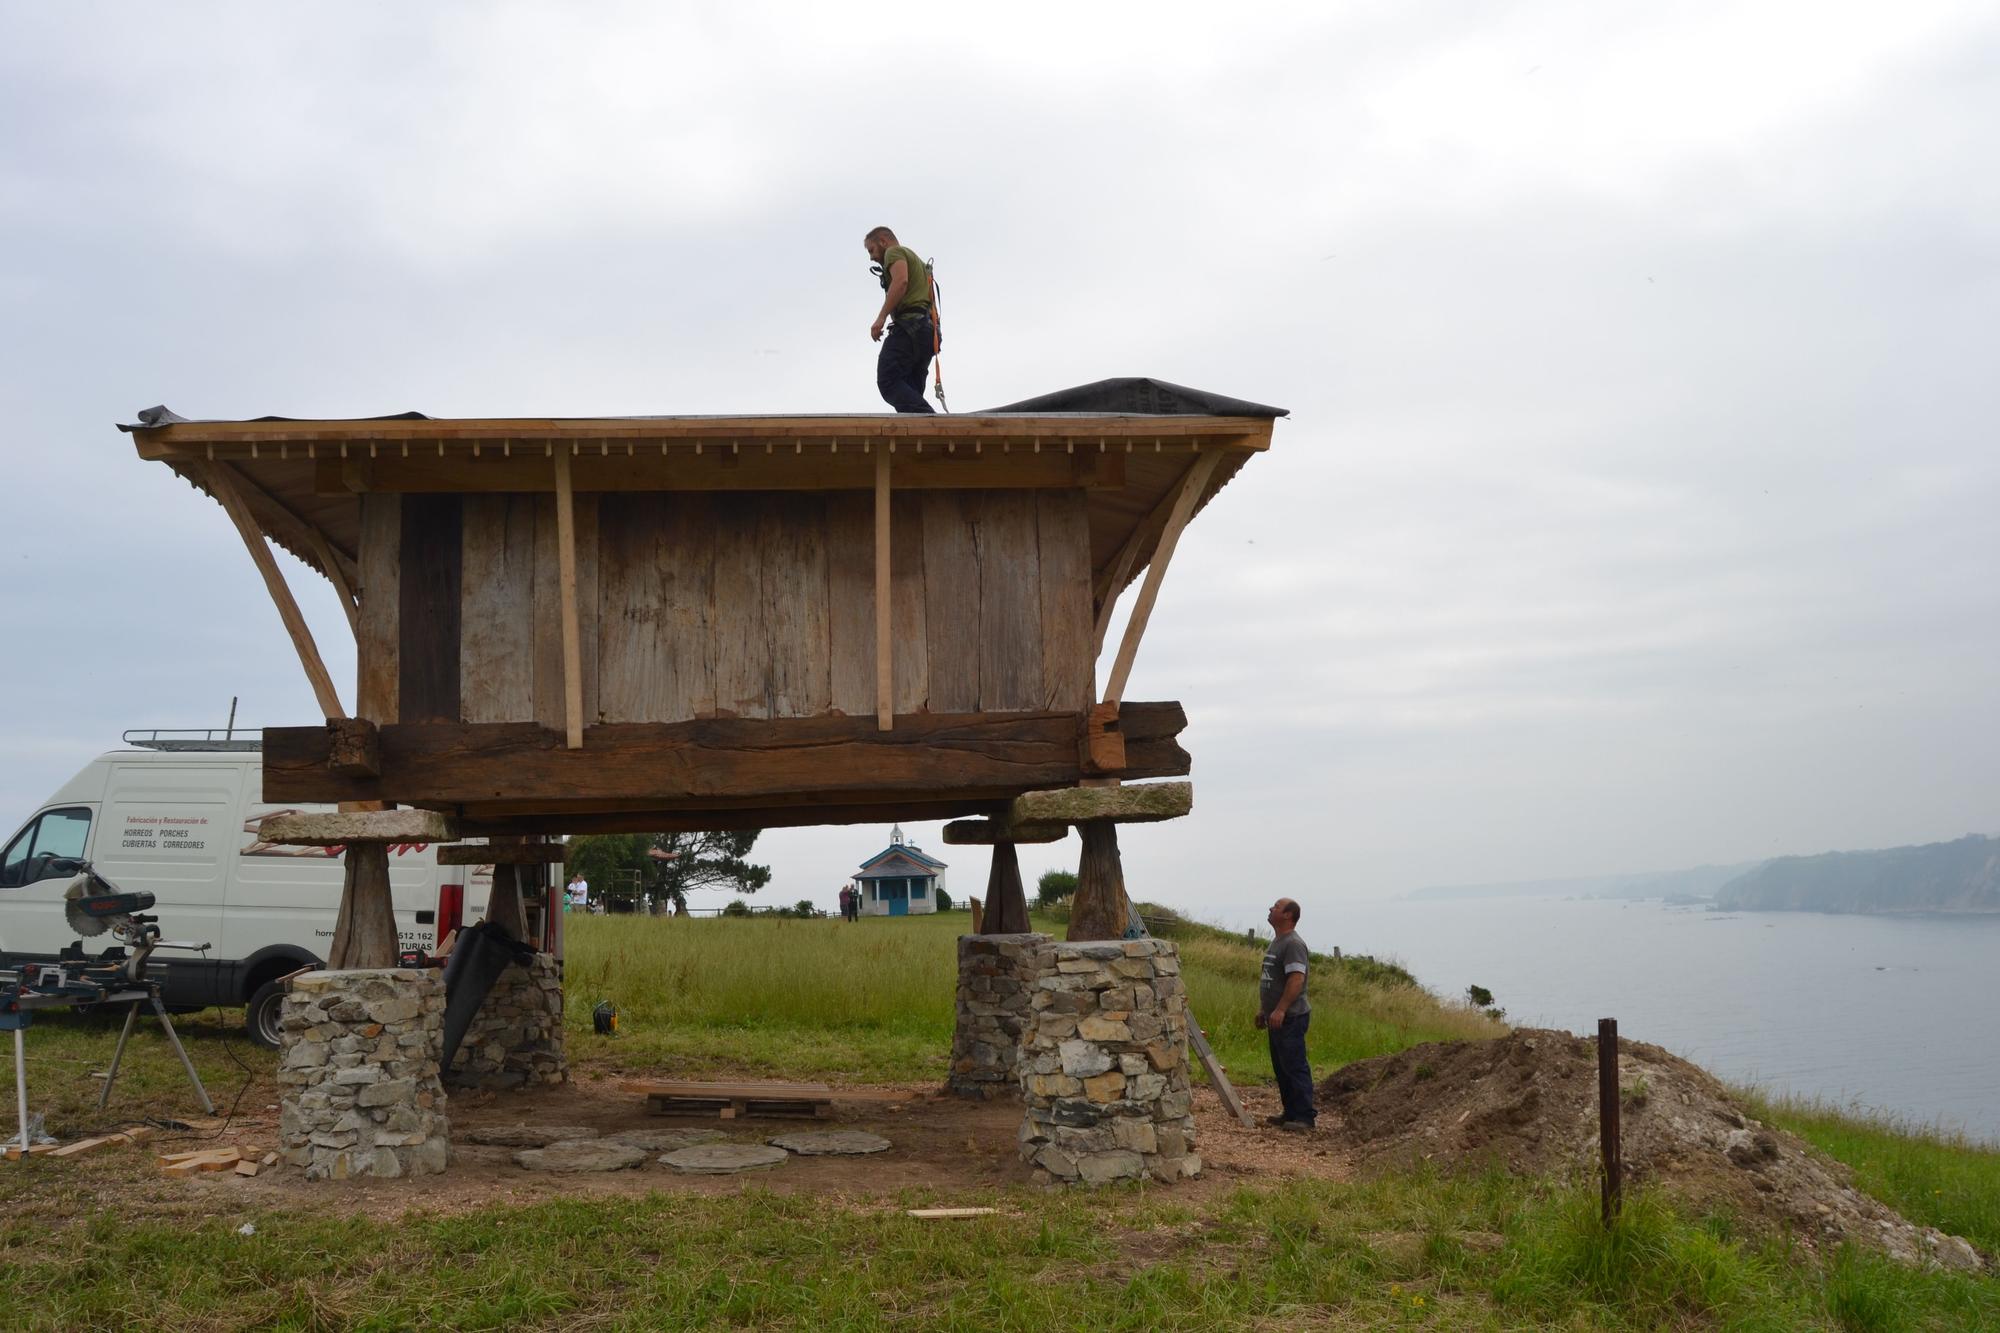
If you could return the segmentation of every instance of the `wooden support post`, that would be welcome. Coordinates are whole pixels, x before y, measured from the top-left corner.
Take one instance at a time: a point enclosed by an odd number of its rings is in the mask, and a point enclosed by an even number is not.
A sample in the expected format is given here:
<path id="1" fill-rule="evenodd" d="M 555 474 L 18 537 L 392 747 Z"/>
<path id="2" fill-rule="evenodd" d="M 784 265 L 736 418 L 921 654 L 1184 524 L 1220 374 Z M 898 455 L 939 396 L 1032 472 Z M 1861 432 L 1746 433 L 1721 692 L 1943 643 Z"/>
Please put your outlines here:
<path id="1" fill-rule="evenodd" d="M 891 566 L 891 527 L 890 455 L 885 443 L 876 450 L 874 480 L 876 663 L 878 729 L 887 732 L 894 727 L 894 692 Z"/>
<path id="2" fill-rule="evenodd" d="M 397 965 L 398 935 L 389 880 L 387 843 L 374 841 L 348 843 L 344 857 L 344 887 L 327 965 L 330 970 L 391 968 Z"/>
<path id="3" fill-rule="evenodd" d="M 583 743 L 583 695 L 575 524 L 570 455 L 566 447 L 555 452 L 556 498 L 564 692 L 567 748 L 580 749 Z"/>
<path id="4" fill-rule="evenodd" d="M 493 867 L 492 885 L 485 920 L 517 941 L 528 940 L 523 888 L 523 878 L 530 869 L 514 864 L 498 864 Z M 495 843 L 519 844 L 520 839 L 494 839 Z"/>
<path id="5" fill-rule="evenodd" d="M 1116 940 L 1124 935 L 1131 912 L 1123 878 L 1116 822 L 1092 821 L 1078 825 L 1082 845 L 1078 874 L 1078 887 L 1072 899 L 1069 930 L 1066 938 L 1070 941 Z"/>
<path id="6" fill-rule="evenodd" d="M 324 718 L 339 718 L 347 716 L 309 629 L 262 534 L 226 467 L 215 467 L 206 472 L 209 485 L 231 519 L 262 576 L 299 657 Z"/>
<path id="7" fill-rule="evenodd" d="M 1015 844 L 1008 842 L 996 842 L 993 847 L 981 933 L 997 934 L 1024 933 L 1030 930 L 1024 888 Z"/>
<path id="8" fill-rule="evenodd" d="M 1120 701 L 1149 618 L 1179 537 L 1222 457 L 1217 449 L 1202 454 L 1184 478 L 1178 497 L 1149 562 L 1146 574 L 1126 627 L 1102 702 L 1114 704 Z"/>
<path id="9" fill-rule="evenodd" d="M 1622 1201 L 1622 1170 L 1620 1096 L 1617 1062 L 1618 1050 L 1617 1022 L 1615 1018 L 1602 1018 L 1599 1023 L 1598 1036 L 1599 1106 L 1602 1167 L 1602 1220 L 1607 1228 L 1613 1225 L 1620 1212 Z"/>

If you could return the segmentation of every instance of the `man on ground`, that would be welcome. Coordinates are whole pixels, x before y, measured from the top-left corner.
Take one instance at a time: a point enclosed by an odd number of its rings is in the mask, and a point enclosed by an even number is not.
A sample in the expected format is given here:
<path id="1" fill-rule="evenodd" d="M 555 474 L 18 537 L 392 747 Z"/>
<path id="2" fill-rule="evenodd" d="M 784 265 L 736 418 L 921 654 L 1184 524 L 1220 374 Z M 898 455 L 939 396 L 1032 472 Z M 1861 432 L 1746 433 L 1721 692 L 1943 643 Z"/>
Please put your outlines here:
<path id="1" fill-rule="evenodd" d="M 935 349 L 933 288 L 928 267 L 913 250 L 900 244 L 891 229 L 877 226 L 863 240 L 871 260 L 879 267 L 885 298 L 871 326 L 871 338 L 881 344 L 877 372 L 879 394 L 899 413 L 935 413 L 924 397 L 925 380 Z"/>
<path id="2" fill-rule="evenodd" d="M 1296 930 L 1300 910 L 1296 901 L 1282 897 L 1271 908 L 1266 918 L 1275 934 L 1262 962 L 1256 1025 L 1267 1030 L 1271 1059 L 1282 1102 L 1282 1115 L 1267 1118 L 1266 1123 L 1297 1132 L 1311 1131 L 1316 1121 L 1313 1083 L 1306 1051 L 1306 1038 L 1310 1017 L 1310 1004 L 1305 992 L 1311 953 Z"/>

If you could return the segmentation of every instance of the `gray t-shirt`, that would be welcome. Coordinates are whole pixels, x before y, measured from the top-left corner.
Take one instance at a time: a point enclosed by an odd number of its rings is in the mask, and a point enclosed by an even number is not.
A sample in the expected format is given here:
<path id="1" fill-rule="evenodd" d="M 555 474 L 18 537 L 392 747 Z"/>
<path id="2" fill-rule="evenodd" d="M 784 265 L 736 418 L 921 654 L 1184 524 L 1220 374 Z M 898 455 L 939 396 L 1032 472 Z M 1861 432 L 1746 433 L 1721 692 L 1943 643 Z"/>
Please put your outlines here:
<path id="1" fill-rule="evenodd" d="M 1259 990 L 1260 1011 L 1268 1014 L 1281 998 L 1286 981 L 1291 973 L 1309 974 L 1309 949 L 1297 932 L 1293 931 L 1270 943 L 1262 962 Z M 1303 988 L 1287 1011 L 1287 1015 L 1309 1013 L 1311 1007 L 1306 992 Z"/>

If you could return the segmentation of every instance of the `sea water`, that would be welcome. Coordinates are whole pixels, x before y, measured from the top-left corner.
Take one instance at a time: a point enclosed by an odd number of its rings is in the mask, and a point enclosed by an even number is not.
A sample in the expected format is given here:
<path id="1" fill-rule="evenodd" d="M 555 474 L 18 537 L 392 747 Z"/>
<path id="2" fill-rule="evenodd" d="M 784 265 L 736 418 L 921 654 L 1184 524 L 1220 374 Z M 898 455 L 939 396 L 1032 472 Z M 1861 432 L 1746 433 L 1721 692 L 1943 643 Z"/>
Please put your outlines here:
<path id="1" fill-rule="evenodd" d="M 1489 989 L 1511 1023 L 1594 1034 L 1599 1017 L 1617 1017 L 1621 1037 L 1656 1043 L 1729 1081 L 1882 1113 L 2000 1144 L 2000 1014 L 1994 1003 L 2000 966 L 2000 917 L 1866 916 L 1786 912 L 1721 912 L 1659 903 L 1548 898 L 1344 901 L 1301 895 L 1308 909 L 1299 929 L 1314 950 L 1370 953 L 1402 962 L 1432 991 L 1459 998 L 1472 983 Z"/>

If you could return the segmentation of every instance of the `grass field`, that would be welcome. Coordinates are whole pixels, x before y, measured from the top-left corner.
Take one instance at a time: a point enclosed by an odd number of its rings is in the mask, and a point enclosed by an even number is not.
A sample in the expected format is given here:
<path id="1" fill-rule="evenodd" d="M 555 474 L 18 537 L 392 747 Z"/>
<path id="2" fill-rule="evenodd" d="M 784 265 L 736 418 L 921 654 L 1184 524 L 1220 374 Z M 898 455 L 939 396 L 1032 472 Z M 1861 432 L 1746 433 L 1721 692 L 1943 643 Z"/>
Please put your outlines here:
<path id="1" fill-rule="evenodd" d="M 853 1200 L 772 1193 L 585 1199 L 381 1221 L 304 1210 L 211 1216 L 190 1204 L 107 1209 L 91 1182 L 113 1182 L 119 1161 L 97 1157 L 0 1167 L 0 1329 L 426 1328 L 1127 1329 L 1317 1328 L 1883 1330 L 2000 1328 L 2000 1280 L 1915 1272 L 1855 1250 L 1815 1261 L 1781 1243 L 1739 1237 L 1728 1219 L 1686 1216 L 1640 1191 L 1613 1232 L 1598 1225 L 1595 1196 L 1527 1179 L 1417 1175 L 1348 1184 L 1297 1178 L 1195 1198 L 1156 1187 L 1045 1194 L 1022 1188 L 949 1203 L 993 1203 L 1001 1216 L 948 1226 L 904 1218 L 900 1208 L 944 1201 L 921 1191 Z M 964 917 L 889 921 L 662 920 L 573 917 L 568 971 L 571 1050 L 578 1067 L 919 1081 L 941 1077 L 950 1037 L 953 941 Z M 1772 1105 L 1767 1114 L 1853 1166 L 1862 1185 L 1912 1216 L 2000 1250 L 2000 1153 L 1812 1106 Z M 28 1035 L 34 1099 L 65 1138 L 134 1113 L 189 1109 L 180 1071 L 158 1038 L 142 1029 L 107 1116 L 89 1106 L 117 1029 L 105 1020 L 40 1022 Z M 1437 1001 L 1366 960 L 1324 962 L 1314 978 L 1313 1058 L 1320 1069 L 1415 1042 L 1489 1031 L 1481 1016 Z M 1194 1005 L 1235 1077 L 1265 1077 L 1262 1037 L 1247 1024 L 1259 950 L 1225 933 L 1192 926 L 1178 933 Z M 184 1018 L 183 1034 L 217 1097 L 276 1101 L 271 1056 L 230 1035 L 239 1012 Z M 620 1005 L 624 1033 L 609 1041 L 589 1034 L 589 1009 L 603 997 Z"/>
<path id="2" fill-rule="evenodd" d="M 568 1020 L 574 1060 L 612 1059 L 695 1072 L 723 1070 L 883 1081 L 943 1079 L 952 1036 L 957 936 L 970 927 L 963 912 L 923 917 L 838 919 L 572 917 L 567 938 Z M 1500 1028 L 1470 1008 L 1445 1007 L 1416 986 L 1381 978 L 1367 962 L 1324 959 L 1314 980 L 1309 1050 L 1316 1069 L 1400 1049 L 1416 1042 L 1495 1034 Z M 1251 1026 L 1262 947 L 1206 927 L 1188 927 L 1178 943 L 1195 1013 L 1232 1078 L 1254 1083 L 1271 1079 L 1264 1035 Z M 619 1006 L 622 1034 L 611 1044 L 590 1036 L 590 1010 L 603 998 Z M 1036 928 L 1062 934 L 1059 924 L 1037 919 Z"/>

